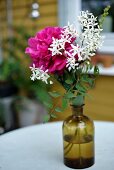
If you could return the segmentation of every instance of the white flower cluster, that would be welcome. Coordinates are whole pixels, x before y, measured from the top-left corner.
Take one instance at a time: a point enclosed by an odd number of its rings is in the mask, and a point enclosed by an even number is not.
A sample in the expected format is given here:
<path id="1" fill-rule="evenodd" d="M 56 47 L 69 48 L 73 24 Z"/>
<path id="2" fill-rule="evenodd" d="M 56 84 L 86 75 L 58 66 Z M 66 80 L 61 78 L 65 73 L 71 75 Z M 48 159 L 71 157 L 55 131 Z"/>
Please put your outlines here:
<path id="1" fill-rule="evenodd" d="M 41 80 L 47 84 L 48 84 L 48 79 L 51 77 L 47 74 L 48 70 L 44 71 L 43 72 L 42 67 L 40 68 L 36 68 L 34 63 L 32 68 L 31 66 L 30 68 L 32 72 L 32 74 L 30 78 L 32 79 L 30 80 L 34 80 L 33 81 L 37 79 L 37 80 Z M 53 82 L 51 81 L 49 81 L 49 84 L 53 84 Z"/>
<path id="2" fill-rule="evenodd" d="M 59 39 L 55 39 L 53 36 L 53 40 L 52 43 L 48 49 L 52 52 L 52 56 L 56 55 L 60 55 L 58 54 L 62 55 L 63 53 L 65 54 L 67 58 L 67 62 L 65 63 L 67 63 L 66 67 L 68 67 L 69 72 L 71 69 L 75 69 L 75 68 L 78 64 L 77 65 L 76 60 L 74 56 L 77 54 L 79 55 L 79 60 L 81 60 L 80 50 L 78 45 L 76 46 L 75 46 L 72 44 L 71 44 L 72 48 L 73 49 L 69 51 L 71 52 L 66 51 L 65 46 L 66 43 L 71 43 L 71 40 L 73 38 L 79 37 L 78 36 L 78 35 L 77 31 L 73 25 L 70 25 L 68 22 L 68 25 L 64 27 L 64 30 L 62 31 L 61 38 Z"/>
<path id="3" fill-rule="evenodd" d="M 99 26 L 97 21 L 97 17 L 93 17 L 95 16 L 93 14 L 88 12 L 89 11 L 84 12 L 86 11 L 81 11 L 80 16 L 78 18 L 82 28 L 82 33 L 80 35 L 80 42 L 81 46 L 83 49 L 82 53 L 83 59 L 84 60 L 88 59 L 92 56 L 95 55 L 95 51 L 99 48 L 101 47 L 103 41 L 102 40 L 101 32 L 102 30 Z"/>
<path id="4" fill-rule="evenodd" d="M 64 27 L 64 31 L 62 32 L 63 34 L 63 36 L 68 36 L 69 38 L 70 41 L 72 39 L 70 38 L 74 38 L 78 37 L 78 33 L 74 25 L 72 23 L 71 26 L 69 22 L 68 21 L 68 25 Z"/>
<path id="5" fill-rule="evenodd" d="M 66 67 L 67 67 L 70 72 L 72 69 L 75 70 L 75 68 L 80 64 L 76 63 L 76 61 L 75 57 L 71 56 L 72 57 L 68 57 L 66 63 L 67 63 Z"/>
<path id="6" fill-rule="evenodd" d="M 64 31 L 62 31 L 61 38 L 59 39 L 55 39 L 53 36 L 52 41 L 53 39 L 51 46 L 50 44 L 50 48 L 47 49 L 50 50 L 52 52 L 52 56 L 56 55 L 60 55 L 58 54 L 62 55 L 62 52 L 65 51 L 65 45 L 66 43 L 70 43 L 72 38 L 76 38 L 78 35 L 78 34 L 74 26 L 69 24 L 68 22 L 68 26 L 66 26 L 64 27 Z"/>
<path id="7" fill-rule="evenodd" d="M 80 16 L 78 16 L 79 21 L 82 28 L 82 31 L 79 36 L 74 26 L 68 23 L 68 26 L 65 26 L 60 39 L 57 39 L 53 38 L 53 41 L 49 49 L 52 53 L 52 56 L 57 55 L 61 55 L 65 54 L 67 58 L 66 66 L 70 72 L 71 69 L 74 69 L 74 71 L 79 64 L 77 63 L 82 60 L 90 59 L 91 56 L 95 55 L 95 51 L 102 46 L 102 36 L 100 35 L 102 30 L 99 26 L 97 21 L 97 17 L 93 17 L 95 16 L 93 14 L 88 12 L 89 11 L 81 11 Z M 74 44 L 71 43 L 72 50 L 68 51 L 65 49 L 65 44 L 66 42 L 70 43 L 73 37 L 77 39 L 75 40 L 79 42 Z M 76 60 L 76 55 L 78 56 L 77 58 Z"/>
<path id="8" fill-rule="evenodd" d="M 76 45 L 71 44 L 72 50 L 71 48 L 70 52 L 66 51 L 64 52 L 68 55 L 67 60 L 66 64 L 67 63 L 66 67 L 67 67 L 70 72 L 72 68 L 74 71 L 79 64 L 79 60 L 80 62 L 82 60 L 81 53 L 82 49 L 80 48 L 78 44 Z M 75 56 L 77 55 L 78 60 L 77 61 Z"/>
<path id="9" fill-rule="evenodd" d="M 71 44 L 72 49 L 69 51 L 72 52 L 72 56 L 74 56 L 78 55 L 78 61 L 81 61 L 82 60 L 81 53 L 83 51 L 82 47 L 81 49 L 80 46 L 78 44 L 76 45 Z"/>
<path id="10" fill-rule="evenodd" d="M 51 45 L 50 44 L 50 48 L 47 49 L 50 50 L 52 52 L 52 56 L 56 55 L 60 55 L 58 54 L 62 55 L 62 51 L 65 50 L 65 43 L 68 42 L 70 43 L 69 39 L 67 38 L 69 37 L 65 37 L 60 39 L 56 39 L 53 37 L 52 39 L 53 41 Z"/>

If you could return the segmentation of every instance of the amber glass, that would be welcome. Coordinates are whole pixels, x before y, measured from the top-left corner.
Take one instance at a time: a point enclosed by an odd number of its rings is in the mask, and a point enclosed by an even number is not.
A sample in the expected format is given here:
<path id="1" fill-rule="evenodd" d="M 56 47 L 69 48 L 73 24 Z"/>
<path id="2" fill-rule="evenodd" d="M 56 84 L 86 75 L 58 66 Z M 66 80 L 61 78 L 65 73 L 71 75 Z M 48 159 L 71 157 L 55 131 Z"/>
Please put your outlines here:
<path id="1" fill-rule="evenodd" d="M 63 137 L 64 155 L 64 164 L 69 167 L 72 168 L 77 169 L 81 169 L 89 167 L 93 165 L 94 163 L 94 126 L 93 121 L 88 118 L 87 116 L 83 115 L 83 106 L 78 106 L 80 107 L 74 106 L 72 106 L 72 112 L 73 114 L 66 119 L 63 124 Z"/>

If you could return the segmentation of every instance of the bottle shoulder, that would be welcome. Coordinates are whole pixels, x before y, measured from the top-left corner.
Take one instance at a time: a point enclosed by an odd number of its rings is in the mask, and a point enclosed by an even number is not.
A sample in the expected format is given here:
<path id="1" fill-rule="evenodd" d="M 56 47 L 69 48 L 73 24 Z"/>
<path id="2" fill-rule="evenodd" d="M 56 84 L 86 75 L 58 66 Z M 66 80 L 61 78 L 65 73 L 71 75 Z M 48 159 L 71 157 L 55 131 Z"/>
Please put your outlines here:
<path id="1" fill-rule="evenodd" d="M 75 126 L 79 124 L 83 124 L 87 126 L 87 125 L 90 126 L 94 127 L 94 123 L 93 120 L 86 115 L 82 114 L 84 115 L 75 116 L 77 115 L 72 115 L 68 117 L 64 120 L 63 125 L 64 126 L 68 125 Z"/>

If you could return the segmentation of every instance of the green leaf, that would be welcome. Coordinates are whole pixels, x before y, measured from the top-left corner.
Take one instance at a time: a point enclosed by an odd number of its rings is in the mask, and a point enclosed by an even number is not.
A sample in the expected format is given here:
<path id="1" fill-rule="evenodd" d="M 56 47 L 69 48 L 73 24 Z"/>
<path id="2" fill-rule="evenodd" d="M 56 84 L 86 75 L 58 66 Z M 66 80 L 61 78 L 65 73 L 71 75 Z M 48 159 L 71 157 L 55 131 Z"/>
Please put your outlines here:
<path id="1" fill-rule="evenodd" d="M 51 109 L 53 108 L 53 104 L 45 101 L 43 102 L 45 106 Z"/>
<path id="2" fill-rule="evenodd" d="M 76 89 L 80 92 L 86 93 L 87 91 L 87 87 L 82 86 L 80 83 L 77 83 L 76 85 Z"/>
<path id="3" fill-rule="evenodd" d="M 54 91 L 52 92 L 48 92 L 50 95 L 51 96 L 55 98 L 60 97 L 62 95 L 58 92 Z"/>
<path id="4" fill-rule="evenodd" d="M 48 122 L 50 119 L 50 115 L 48 114 L 44 116 L 44 122 Z"/>
<path id="5" fill-rule="evenodd" d="M 55 110 L 57 112 L 62 112 L 64 110 L 62 108 L 58 107 L 56 107 Z"/>
<path id="6" fill-rule="evenodd" d="M 57 118 L 57 115 L 55 114 L 51 114 L 52 119 L 53 118 Z"/>
<path id="7" fill-rule="evenodd" d="M 88 82 L 89 77 L 87 76 L 89 75 L 85 74 L 83 76 L 82 74 L 81 81 L 85 82 Z"/>
<path id="8" fill-rule="evenodd" d="M 72 80 L 68 79 L 65 81 L 67 84 L 72 84 L 74 82 Z"/>
<path id="9" fill-rule="evenodd" d="M 67 99 L 63 97 L 62 102 L 62 109 L 65 110 L 68 106 L 68 100 Z"/>
<path id="10" fill-rule="evenodd" d="M 89 81 L 88 82 L 91 87 L 93 87 L 94 83 L 94 80 L 93 79 L 89 79 Z"/>
<path id="11" fill-rule="evenodd" d="M 62 84 L 65 90 L 68 91 L 70 89 L 71 85 L 64 82 L 62 83 L 64 84 Z"/>
<path id="12" fill-rule="evenodd" d="M 89 68 L 90 70 L 94 67 L 93 66 L 90 62 Z"/>
<path id="13" fill-rule="evenodd" d="M 65 95 L 65 97 L 69 99 L 75 97 L 75 95 L 71 92 L 67 92 Z"/>
<path id="14" fill-rule="evenodd" d="M 98 76 L 99 74 L 99 70 L 98 66 L 95 66 L 94 69 L 94 75 Z"/>
<path id="15" fill-rule="evenodd" d="M 94 84 L 94 79 L 89 77 L 89 75 L 83 75 L 81 79 L 81 81 L 87 83 L 91 86 L 95 85 Z"/>
<path id="16" fill-rule="evenodd" d="M 76 98 L 72 100 L 72 104 L 78 106 L 80 106 L 84 104 L 84 96 L 83 95 L 80 95 L 76 96 Z"/>
<path id="17" fill-rule="evenodd" d="M 112 6 L 109 5 L 105 7 L 107 8 L 104 9 L 104 13 L 100 16 L 99 23 L 101 29 L 103 24 L 103 23 L 106 17 L 109 13 L 110 7 Z"/>
<path id="18" fill-rule="evenodd" d="M 83 96 L 87 96 L 87 93 L 85 92 L 81 92 L 80 90 L 79 94 Z"/>

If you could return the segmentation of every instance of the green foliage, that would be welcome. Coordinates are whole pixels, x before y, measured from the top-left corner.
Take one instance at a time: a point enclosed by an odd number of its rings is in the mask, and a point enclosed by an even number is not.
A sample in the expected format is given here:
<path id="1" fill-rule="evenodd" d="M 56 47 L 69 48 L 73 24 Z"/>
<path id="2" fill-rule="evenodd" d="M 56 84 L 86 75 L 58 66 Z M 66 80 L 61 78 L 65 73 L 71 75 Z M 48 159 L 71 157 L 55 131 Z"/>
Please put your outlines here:
<path id="1" fill-rule="evenodd" d="M 84 96 L 82 95 L 78 95 L 73 99 L 72 100 L 72 104 L 76 106 L 79 106 L 84 104 Z"/>
<path id="2" fill-rule="evenodd" d="M 50 96 L 56 98 L 61 96 L 62 95 L 58 92 L 54 91 L 52 92 L 48 92 Z"/>
<path id="3" fill-rule="evenodd" d="M 110 6 L 107 6 L 104 10 L 104 12 L 101 16 L 99 20 L 99 23 L 101 29 L 103 24 L 103 23 L 107 15 L 109 14 Z"/>
<path id="4" fill-rule="evenodd" d="M 55 110 L 57 112 L 62 112 L 64 110 L 62 108 L 58 107 L 56 107 Z"/>
<path id="5" fill-rule="evenodd" d="M 50 119 L 50 115 L 48 114 L 44 116 L 44 123 L 48 122 Z"/>
<path id="6" fill-rule="evenodd" d="M 51 98 L 48 93 L 48 88 L 43 82 L 39 81 L 34 81 L 36 82 L 31 81 L 29 77 L 28 76 L 28 81 L 29 81 L 31 82 L 28 82 L 32 84 L 30 85 L 28 90 L 27 91 L 31 93 L 29 94 L 33 94 L 35 98 L 42 102 L 46 107 L 46 108 L 50 109 L 54 106 L 53 105 Z"/>
<path id="7" fill-rule="evenodd" d="M 60 98 L 61 102 L 61 106 L 59 103 L 59 108 L 57 104 L 56 107 L 54 104 L 52 111 L 53 112 L 62 112 L 67 108 L 69 103 L 77 106 L 82 105 L 84 104 L 84 100 L 85 96 L 89 96 L 87 94 L 88 90 L 94 87 L 95 80 L 99 73 L 99 70 L 97 66 L 94 66 L 88 61 L 85 62 L 87 63 L 82 63 L 82 67 L 83 65 L 84 64 L 86 65 L 86 69 L 83 71 L 82 69 L 78 69 L 73 72 L 71 70 L 70 74 L 68 71 L 65 71 L 63 75 L 58 77 L 56 75 L 56 78 L 64 88 L 66 91 L 66 93 L 62 95 L 60 93 L 56 92 L 49 92 L 50 96 L 53 98 Z M 89 74 L 89 72 L 92 68 L 94 70 L 93 74 Z"/>
<path id="8" fill-rule="evenodd" d="M 14 80 L 14 82 L 19 75 L 20 77 L 21 71 L 21 67 L 20 60 L 13 57 L 8 57 L 10 58 L 4 59 L 2 63 L 0 63 L 0 80 L 3 81 L 9 81 L 12 80 L 10 81 Z"/>
<path id="9" fill-rule="evenodd" d="M 53 114 L 49 115 L 52 116 L 50 117 L 56 119 L 57 117 L 57 115 Z"/>
<path id="10" fill-rule="evenodd" d="M 73 80 L 67 79 L 65 82 L 68 84 L 72 84 L 73 82 Z"/>
<path id="11" fill-rule="evenodd" d="M 64 96 L 62 99 L 62 109 L 65 110 L 68 106 L 68 101 Z"/>
<path id="12" fill-rule="evenodd" d="M 53 103 L 52 105 L 51 101 L 45 101 L 45 99 L 43 103 L 47 108 L 52 109 L 53 107 Z"/>
<path id="13" fill-rule="evenodd" d="M 66 100 L 67 99 L 70 99 L 76 96 L 75 95 L 75 94 L 70 91 L 68 91 L 65 95 Z"/>
<path id="14" fill-rule="evenodd" d="M 12 38 L 8 38 L 4 39 L 2 45 L 4 58 L 1 64 L 0 65 L 0 81 L 10 81 L 14 83 L 20 90 L 20 91 L 23 90 L 27 96 L 36 98 L 37 99 L 43 103 L 47 108 L 48 105 L 48 108 L 52 108 L 51 98 L 48 93 L 49 88 L 50 87 L 40 81 L 31 81 L 30 78 L 31 72 L 29 68 L 30 63 L 30 59 L 25 53 L 25 48 L 27 47 L 27 43 L 28 39 L 30 36 L 29 32 L 24 28 L 22 27 L 13 27 L 14 35 Z"/>
<path id="15" fill-rule="evenodd" d="M 87 92 L 87 88 L 84 86 L 79 82 L 76 84 L 76 88 L 79 93 L 86 93 Z"/>
<path id="16" fill-rule="evenodd" d="M 99 70 L 98 66 L 95 66 L 94 69 L 94 75 L 97 76 L 99 75 Z"/>
<path id="17" fill-rule="evenodd" d="M 95 80 L 94 82 L 94 78 L 89 75 L 85 75 L 82 77 L 82 81 L 83 81 L 89 84 L 91 88 L 92 87 L 93 87 Z"/>

